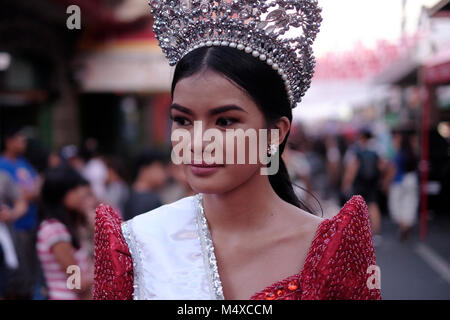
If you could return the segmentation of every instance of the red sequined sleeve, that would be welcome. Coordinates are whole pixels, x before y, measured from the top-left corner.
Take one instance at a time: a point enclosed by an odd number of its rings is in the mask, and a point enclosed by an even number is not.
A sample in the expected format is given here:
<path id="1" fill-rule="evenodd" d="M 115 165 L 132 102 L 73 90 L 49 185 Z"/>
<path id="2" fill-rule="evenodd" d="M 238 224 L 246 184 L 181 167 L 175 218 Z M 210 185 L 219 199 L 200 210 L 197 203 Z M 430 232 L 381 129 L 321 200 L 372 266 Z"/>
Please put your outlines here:
<path id="1" fill-rule="evenodd" d="M 340 213 L 332 219 L 332 225 L 330 229 L 335 233 L 328 243 L 321 262 L 318 267 L 323 283 L 327 283 L 321 293 L 322 299 L 363 300 L 377 300 L 381 299 L 381 293 L 379 285 L 379 270 L 376 264 L 375 253 L 372 240 L 372 236 L 367 206 L 364 200 L 361 196 L 355 196 L 348 202 Z"/>
<path id="2" fill-rule="evenodd" d="M 131 255 L 121 230 L 121 220 L 118 214 L 109 206 L 101 204 L 96 210 L 95 227 L 95 234 L 94 238 L 95 246 L 94 254 L 95 262 L 93 300 L 131 300 L 133 292 L 133 267 Z"/>

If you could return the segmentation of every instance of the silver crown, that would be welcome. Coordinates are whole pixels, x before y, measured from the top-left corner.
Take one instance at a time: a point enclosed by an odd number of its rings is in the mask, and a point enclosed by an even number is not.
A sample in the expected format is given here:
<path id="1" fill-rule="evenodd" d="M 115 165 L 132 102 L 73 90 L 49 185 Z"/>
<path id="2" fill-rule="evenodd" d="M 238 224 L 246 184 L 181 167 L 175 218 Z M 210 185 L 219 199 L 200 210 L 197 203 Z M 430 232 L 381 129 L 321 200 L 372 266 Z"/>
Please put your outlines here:
<path id="1" fill-rule="evenodd" d="M 315 61 L 313 54 L 312 45 L 319 31 L 321 20 L 321 9 L 318 5 L 317 0 L 151 0 L 149 4 L 154 18 L 153 30 L 159 43 L 171 66 L 175 65 L 188 53 L 200 47 L 209 46 L 227 46 L 242 50 L 265 62 L 278 72 L 285 83 L 292 108 L 296 107 L 309 87 L 314 73 Z"/>

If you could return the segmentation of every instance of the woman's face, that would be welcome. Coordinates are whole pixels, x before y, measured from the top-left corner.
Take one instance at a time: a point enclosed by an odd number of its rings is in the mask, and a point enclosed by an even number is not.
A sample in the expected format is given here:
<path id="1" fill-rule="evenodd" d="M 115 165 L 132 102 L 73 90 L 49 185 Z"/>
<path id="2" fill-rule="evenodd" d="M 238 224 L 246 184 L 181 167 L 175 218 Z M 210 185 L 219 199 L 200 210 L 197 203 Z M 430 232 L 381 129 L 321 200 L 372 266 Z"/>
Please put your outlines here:
<path id="1" fill-rule="evenodd" d="M 260 134 L 258 129 L 267 129 L 266 121 L 262 113 L 250 97 L 238 85 L 219 74 L 209 70 L 181 80 L 176 84 L 173 95 L 173 104 L 170 111 L 172 122 L 172 134 L 175 130 L 184 129 L 189 131 L 192 143 L 201 147 L 200 155 L 209 155 L 213 158 L 218 156 L 215 152 L 222 152 L 223 165 L 212 167 L 200 167 L 186 163 L 182 164 L 188 183 L 195 192 L 208 193 L 224 193 L 232 190 L 239 186 L 256 174 L 260 174 L 261 163 L 258 156 L 256 161 L 249 162 L 249 151 L 252 146 L 252 153 L 259 144 Z M 201 121 L 202 134 L 209 129 L 217 129 L 222 139 L 218 140 L 216 145 L 221 147 L 214 150 L 212 143 L 216 140 L 203 141 L 202 136 L 194 135 L 194 121 Z M 250 139 L 226 138 L 226 129 L 242 129 L 244 132 L 249 129 L 255 130 L 257 139 L 250 144 Z M 238 149 L 245 150 L 245 159 L 244 164 L 237 164 L 238 154 Z M 230 153 L 234 148 L 234 156 L 231 165 L 227 159 L 226 152 Z M 192 144 L 186 149 L 191 152 L 192 164 L 194 160 L 194 148 Z M 173 142 L 174 147 L 183 141 Z M 181 151 L 180 156 L 184 155 Z"/>
<path id="2" fill-rule="evenodd" d="M 73 189 L 66 193 L 64 197 L 63 202 L 64 206 L 69 209 L 77 212 L 81 214 L 85 214 L 90 208 L 95 208 L 95 199 L 91 191 L 90 186 L 86 185 L 82 185 Z"/>

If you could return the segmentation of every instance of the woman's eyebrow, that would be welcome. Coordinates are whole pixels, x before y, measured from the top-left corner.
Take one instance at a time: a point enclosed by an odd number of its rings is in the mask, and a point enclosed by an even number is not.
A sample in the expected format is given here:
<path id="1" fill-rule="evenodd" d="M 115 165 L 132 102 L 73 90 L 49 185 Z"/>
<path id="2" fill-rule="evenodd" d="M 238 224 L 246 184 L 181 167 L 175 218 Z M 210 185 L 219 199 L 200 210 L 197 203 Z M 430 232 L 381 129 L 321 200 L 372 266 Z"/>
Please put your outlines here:
<path id="1" fill-rule="evenodd" d="M 226 105 L 224 106 L 218 107 L 211 110 L 207 113 L 212 116 L 229 111 L 238 111 L 248 113 L 247 111 L 240 107 L 235 105 Z M 170 109 L 174 109 L 179 111 L 190 115 L 194 115 L 194 112 L 188 108 L 175 103 L 171 105 Z"/>
<path id="2" fill-rule="evenodd" d="M 229 111 L 234 111 L 232 110 L 248 113 L 247 111 L 240 107 L 235 105 L 225 105 L 227 106 L 223 106 L 215 108 L 209 111 L 210 116 L 211 115 L 215 115 Z"/>
<path id="3" fill-rule="evenodd" d="M 180 105 L 176 104 L 172 104 L 170 108 L 170 110 L 174 109 L 179 111 L 190 115 L 194 115 L 193 111 L 192 111 L 189 109 Z"/>

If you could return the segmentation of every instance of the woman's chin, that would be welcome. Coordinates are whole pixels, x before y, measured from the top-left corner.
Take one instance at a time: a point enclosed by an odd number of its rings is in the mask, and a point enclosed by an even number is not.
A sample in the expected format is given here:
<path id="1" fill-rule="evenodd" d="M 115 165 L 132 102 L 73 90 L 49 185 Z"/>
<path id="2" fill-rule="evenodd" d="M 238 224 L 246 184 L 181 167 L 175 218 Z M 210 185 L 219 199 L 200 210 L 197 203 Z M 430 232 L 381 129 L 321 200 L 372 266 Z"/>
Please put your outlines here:
<path id="1" fill-rule="evenodd" d="M 232 167 L 228 167 L 222 168 L 209 174 L 203 174 L 203 172 L 198 173 L 196 170 L 191 170 L 187 165 L 185 172 L 188 183 L 194 192 L 208 194 L 223 194 L 235 189 L 246 181 L 251 178 L 251 174 L 249 174 L 252 170 L 236 167 L 240 169 L 239 171 Z"/>
<path id="2" fill-rule="evenodd" d="M 219 194 L 224 192 L 227 190 L 227 186 L 225 185 L 223 180 L 210 177 L 208 178 L 202 178 L 200 179 L 196 177 L 189 177 L 188 182 L 190 186 L 196 193 L 213 194 Z"/>
<path id="3" fill-rule="evenodd" d="M 218 194 L 223 193 L 230 189 L 229 183 L 226 178 L 220 175 L 202 176 L 196 176 L 188 173 L 187 178 L 188 183 L 194 192 L 198 193 L 211 194 Z"/>

